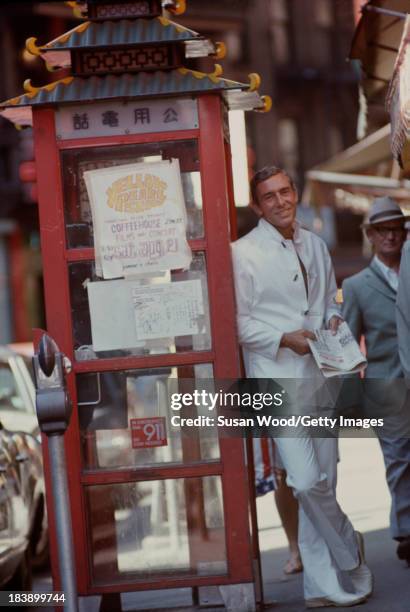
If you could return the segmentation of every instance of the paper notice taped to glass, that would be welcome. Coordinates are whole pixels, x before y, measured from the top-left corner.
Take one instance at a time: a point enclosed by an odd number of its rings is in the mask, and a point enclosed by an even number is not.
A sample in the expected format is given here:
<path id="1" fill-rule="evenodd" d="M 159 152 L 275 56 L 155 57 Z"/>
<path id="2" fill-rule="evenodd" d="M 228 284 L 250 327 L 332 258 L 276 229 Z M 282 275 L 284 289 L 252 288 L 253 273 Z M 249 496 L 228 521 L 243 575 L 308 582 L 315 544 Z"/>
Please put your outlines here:
<path id="1" fill-rule="evenodd" d="M 196 334 L 200 332 L 198 321 L 204 314 L 204 307 L 200 280 L 188 280 L 178 282 L 136 287 L 132 290 L 137 336 L 138 340 L 145 340 L 161 338 L 169 336 L 180 336 Z"/>
<path id="2" fill-rule="evenodd" d="M 178 159 L 122 165 L 83 172 L 89 198 L 93 220 L 96 274 L 106 279 L 120 278 L 143 273 L 188 268 L 193 257 L 186 238 L 186 229 L 187 219 Z"/>
<path id="3" fill-rule="evenodd" d="M 118 280 L 90 282 L 87 285 L 91 324 L 92 346 L 95 352 L 143 347 L 148 340 L 160 340 L 201 333 L 205 333 L 203 326 L 204 304 L 201 281 L 197 280 L 143 284 L 139 281 L 119 279 Z"/>

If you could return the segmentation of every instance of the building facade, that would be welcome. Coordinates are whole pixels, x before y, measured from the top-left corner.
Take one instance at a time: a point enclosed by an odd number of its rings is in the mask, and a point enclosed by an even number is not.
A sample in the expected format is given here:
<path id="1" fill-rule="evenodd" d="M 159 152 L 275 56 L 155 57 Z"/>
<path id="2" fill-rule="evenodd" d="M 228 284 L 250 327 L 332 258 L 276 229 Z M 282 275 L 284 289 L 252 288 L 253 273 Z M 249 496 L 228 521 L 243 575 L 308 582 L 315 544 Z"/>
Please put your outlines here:
<path id="1" fill-rule="evenodd" d="M 226 0 L 219 2 L 205 2 L 191 0 L 183 18 L 184 24 L 226 43 L 228 51 L 223 63 L 226 72 L 242 81 L 255 66 L 261 77 L 264 90 L 273 97 L 273 108 L 269 116 L 248 117 L 248 138 L 255 155 L 256 167 L 271 163 L 282 165 L 294 175 L 301 188 L 305 171 L 355 142 L 357 113 L 357 83 L 359 75 L 347 61 L 354 27 L 354 3 L 338 0 Z"/>

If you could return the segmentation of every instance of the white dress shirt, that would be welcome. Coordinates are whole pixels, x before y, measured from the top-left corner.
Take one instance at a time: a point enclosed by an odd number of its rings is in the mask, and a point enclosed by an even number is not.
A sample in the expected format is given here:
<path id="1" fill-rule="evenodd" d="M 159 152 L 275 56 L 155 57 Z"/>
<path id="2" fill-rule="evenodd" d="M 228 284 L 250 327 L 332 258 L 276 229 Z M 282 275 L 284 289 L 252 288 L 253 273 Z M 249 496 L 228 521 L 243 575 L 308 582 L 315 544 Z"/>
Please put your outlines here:
<path id="1" fill-rule="evenodd" d="M 374 257 L 374 262 L 380 271 L 387 282 L 396 293 L 398 289 L 399 280 L 399 276 L 395 269 L 389 267 L 380 260 L 376 254 Z"/>

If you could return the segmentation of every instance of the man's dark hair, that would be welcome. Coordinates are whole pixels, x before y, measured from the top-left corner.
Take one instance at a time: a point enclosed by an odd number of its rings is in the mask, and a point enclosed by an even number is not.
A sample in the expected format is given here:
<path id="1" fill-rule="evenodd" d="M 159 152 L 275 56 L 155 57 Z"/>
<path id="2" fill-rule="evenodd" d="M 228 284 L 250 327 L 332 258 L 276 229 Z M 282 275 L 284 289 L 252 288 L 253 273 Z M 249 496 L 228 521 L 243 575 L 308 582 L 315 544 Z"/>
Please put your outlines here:
<path id="1" fill-rule="evenodd" d="M 291 186 L 294 191 L 296 191 L 296 187 L 294 182 L 291 176 L 283 169 L 279 167 L 273 166 L 266 166 L 254 174 L 250 182 L 250 186 L 252 199 L 254 203 L 258 204 L 257 195 L 257 188 L 258 184 L 278 174 L 282 174 L 288 178 Z"/>

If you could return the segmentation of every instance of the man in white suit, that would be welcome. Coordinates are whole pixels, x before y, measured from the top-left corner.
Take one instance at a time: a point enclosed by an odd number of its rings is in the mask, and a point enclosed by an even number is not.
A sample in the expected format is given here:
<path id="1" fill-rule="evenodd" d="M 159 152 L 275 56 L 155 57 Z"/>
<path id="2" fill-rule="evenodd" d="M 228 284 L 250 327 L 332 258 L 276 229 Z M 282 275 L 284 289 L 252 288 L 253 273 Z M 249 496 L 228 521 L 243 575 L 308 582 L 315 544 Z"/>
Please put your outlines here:
<path id="1" fill-rule="evenodd" d="M 242 345 L 247 376 L 257 378 L 293 378 L 298 391 L 300 413 L 309 412 L 303 402 L 303 391 L 309 378 L 309 388 L 320 388 L 323 384 L 323 378 L 310 352 L 308 338 L 314 339 L 313 330 L 326 325 L 335 332 L 341 320 L 336 302 L 336 285 L 330 257 L 325 244 L 318 236 L 300 227 L 296 220 L 297 192 L 291 178 L 281 168 L 267 167 L 258 172 L 251 181 L 252 207 L 260 219 L 256 228 L 232 245 L 232 252 L 237 305 L 237 316 L 239 340 Z M 292 437 L 275 438 L 287 476 L 287 480 L 299 501 L 299 543 L 304 569 L 304 594 L 307 607 L 352 606 L 360 603 L 370 596 L 372 589 L 372 575 L 365 563 L 361 535 L 357 534 L 336 501 L 337 443 L 336 438 L 314 438 L 303 432 L 298 432 Z M 349 572 L 354 593 L 344 590 L 340 580 L 340 571 Z"/>

